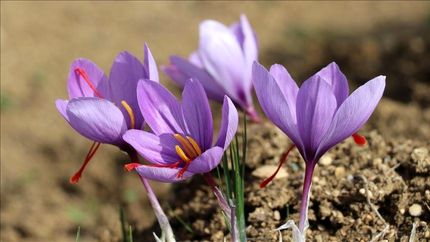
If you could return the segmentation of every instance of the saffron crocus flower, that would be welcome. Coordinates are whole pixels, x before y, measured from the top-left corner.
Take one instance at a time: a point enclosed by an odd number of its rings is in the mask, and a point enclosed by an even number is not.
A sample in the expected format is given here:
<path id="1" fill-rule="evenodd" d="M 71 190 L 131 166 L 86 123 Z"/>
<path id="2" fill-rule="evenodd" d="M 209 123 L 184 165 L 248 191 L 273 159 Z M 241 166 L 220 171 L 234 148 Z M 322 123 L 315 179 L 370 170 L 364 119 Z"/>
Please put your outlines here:
<path id="1" fill-rule="evenodd" d="M 287 134 L 299 151 L 306 163 L 306 167 L 299 228 L 300 232 L 304 233 L 307 210 L 307 205 L 312 176 L 314 168 L 321 156 L 338 143 L 353 135 L 356 141 L 361 143 L 365 140 L 356 134 L 368 119 L 376 107 L 383 94 L 385 86 L 385 76 L 379 76 L 367 82 L 349 95 L 349 89 L 347 80 L 337 65 L 333 62 L 305 81 L 299 88 L 288 72 L 283 66 L 275 64 L 268 71 L 258 63 L 254 63 L 253 70 L 253 81 L 258 99 L 264 112 L 272 122 Z"/>
<path id="2" fill-rule="evenodd" d="M 191 79 L 186 82 L 182 95 L 182 102 L 178 101 L 172 94 L 159 83 L 146 80 L 141 80 L 138 85 L 137 93 L 141 112 L 153 133 L 140 130 L 128 130 L 123 137 L 141 156 L 151 163 L 150 165 L 130 164 L 126 167 L 130 170 L 134 168 L 142 177 L 156 181 L 172 183 L 186 179 L 196 174 L 209 172 L 218 165 L 225 150 L 229 145 L 237 130 L 238 122 L 238 113 L 231 100 L 225 95 L 223 104 L 221 126 L 217 140 L 214 144 L 212 143 L 213 135 L 213 121 L 210 106 L 205 91 L 199 81 Z"/>
<path id="3" fill-rule="evenodd" d="M 77 183 L 85 167 L 94 154 L 101 143 L 116 145 L 121 149 L 127 151 L 129 147 L 122 137 L 126 130 L 134 128 L 141 129 L 144 125 L 144 120 L 138 109 L 138 104 L 136 95 L 136 91 L 138 80 L 144 78 L 158 81 L 158 74 L 156 64 L 148 47 L 145 44 L 144 51 L 145 58 L 143 66 L 138 59 L 128 52 L 121 52 L 115 59 L 110 72 L 109 79 L 96 64 L 89 60 L 81 58 L 74 61 L 71 66 L 67 84 L 69 96 L 69 100 L 64 100 L 60 99 L 56 101 L 56 105 L 59 112 L 78 133 L 95 142 L 91 148 L 81 168 L 70 180 L 73 183 Z"/>
<path id="4" fill-rule="evenodd" d="M 254 108 L 252 100 L 252 84 L 251 80 L 252 64 L 258 57 L 258 49 L 256 37 L 245 15 L 241 15 L 240 21 L 228 27 L 216 21 L 212 20 L 203 21 L 200 25 L 200 41 L 198 50 L 191 54 L 189 60 L 176 56 L 171 56 L 169 65 L 162 68 L 165 73 L 180 86 L 184 86 L 187 80 L 191 78 L 196 78 L 201 82 L 209 97 L 217 101 L 222 102 L 225 94 L 237 104 L 254 120 L 258 121 L 258 116 Z"/>

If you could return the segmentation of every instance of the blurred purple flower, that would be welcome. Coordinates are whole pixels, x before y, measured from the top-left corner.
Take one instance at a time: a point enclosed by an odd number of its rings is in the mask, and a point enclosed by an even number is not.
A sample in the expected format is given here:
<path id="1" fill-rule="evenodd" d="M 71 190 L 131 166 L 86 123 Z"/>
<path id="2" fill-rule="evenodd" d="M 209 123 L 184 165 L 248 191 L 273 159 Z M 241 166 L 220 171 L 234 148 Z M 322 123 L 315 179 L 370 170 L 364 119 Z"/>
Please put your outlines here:
<path id="1" fill-rule="evenodd" d="M 135 169 L 142 177 L 162 182 L 177 182 L 188 178 L 197 173 L 207 173 L 218 165 L 225 150 L 229 145 L 237 130 L 238 122 L 238 113 L 232 101 L 225 95 L 223 103 L 221 126 L 216 144 L 212 145 L 213 133 L 213 121 L 211 111 L 207 97 L 202 85 L 195 78 L 186 82 L 182 95 L 183 99 L 181 103 L 165 88 L 161 84 L 147 80 L 139 81 L 137 93 L 141 112 L 153 133 L 140 130 L 129 130 L 122 137 L 142 156 L 152 164 L 144 165 L 133 163 L 126 165 L 127 170 Z"/>
<path id="2" fill-rule="evenodd" d="M 360 87 L 350 95 L 347 79 L 334 61 L 304 82 L 299 88 L 288 72 L 282 65 L 274 64 L 268 72 L 262 65 L 255 62 L 253 66 L 253 81 L 258 99 L 264 112 L 272 122 L 287 134 L 299 151 L 306 163 L 306 168 L 304 190 L 302 201 L 301 216 L 299 228 L 302 233 L 305 223 L 304 210 L 307 210 L 307 199 L 314 167 L 323 154 L 340 142 L 352 135 L 357 143 L 362 144 L 366 141 L 356 133 L 368 119 L 376 107 L 382 96 L 385 86 L 385 76 L 378 76 Z M 290 148 L 286 154 L 292 149 Z"/>
<path id="3" fill-rule="evenodd" d="M 144 119 L 138 110 L 138 106 L 136 90 L 139 79 L 150 79 L 154 81 L 158 81 L 158 73 L 156 64 L 149 49 L 145 43 L 144 50 L 145 61 L 143 65 L 138 59 L 128 52 L 122 52 L 116 57 L 111 69 L 109 79 L 104 73 L 96 64 L 89 60 L 81 58 L 74 61 L 71 66 L 68 78 L 68 82 L 67 86 L 70 100 L 64 100 L 60 99 L 56 100 L 56 105 L 58 110 L 61 114 L 76 131 L 87 138 L 95 141 L 88 154 L 80 170 L 71 178 L 71 182 L 76 183 L 86 165 L 94 154 L 101 143 L 113 144 L 125 150 L 128 144 L 121 138 L 126 130 L 133 128 L 141 129 L 144 125 Z"/>
<path id="4" fill-rule="evenodd" d="M 189 78 L 197 78 L 203 86 L 209 97 L 217 101 L 222 102 L 224 95 L 228 96 L 245 111 L 255 121 L 259 120 L 258 116 L 254 108 L 252 100 L 252 88 L 251 75 L 253 62 L 257 60 L 258 56 L 258 47 L 256 37 L 245 15 L 241 15 L 240 21 L 228 27 L 214 20 L 209 20 L 203 21 L 200 25 L 200 40 L 199 49 L 191 54 L 189 60 L 176 56 L 170 56 L 170 65 L 162 67 L 162 70 L 182 87 Z"/>

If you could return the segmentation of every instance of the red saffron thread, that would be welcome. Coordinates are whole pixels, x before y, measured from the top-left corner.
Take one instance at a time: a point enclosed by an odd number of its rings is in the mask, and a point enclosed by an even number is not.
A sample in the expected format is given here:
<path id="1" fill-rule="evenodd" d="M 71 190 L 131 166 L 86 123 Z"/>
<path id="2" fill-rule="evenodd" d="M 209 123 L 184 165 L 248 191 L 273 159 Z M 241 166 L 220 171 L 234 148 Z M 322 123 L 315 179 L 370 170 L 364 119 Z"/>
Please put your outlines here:
<path id="1" fill-rule="evenodd" d="M 76 74 L 81 76 L 85 81 L 91 89 L 96 95 L 97 97 L 102 98 L 103 98 L 102 96 L 95 87 L 91 81 L 85 70 L 79 67 L 75 68 L 75 70 Z"/>
<path id="2" fill-rule="evenodd" d="M 170 164 L 150 164 L 149 166 L 155 167 L 168 168 L 175 168 L 179 167 L 179 166 L 182 161 L 177 161 L 177 162 Z"/>
<path id="3" fill-rule="evenodd" d="M 137 167 L 143 165 L 139 163 L 127 163 L 129 164 L 126 164 L 125 163 L 124 168 L 129 172 L 133 170 Z"/>
<path id="4" fill-rule="evenodd" d="M 279 164 L 275 172 L 269 177 L 264 180 L 260 183 L 260 188 L 263 188 L 267 186 L 275 177 L 279 171 L 282 166 L 285 162 L 288 156 L 288 155 L 295 146 L 294 144 L 288 148 L 286 152 L 283 153 L 280 159 Z"/>
<path id="5" fill-rule="evenodd" d="M 100 146 L 101 143 L 95 142 L 94 141 L 90 148 L 82 165 L 78 171 L 70 178 L 69 182 L 73 184 L 77 184 L 82 175 L 83 172 L 85 168 L 96 152 Z"/>
<path id="6" fill-rule="evenodd" d="M 366 144 L 366 139 L 365 137 L 360 135 L 356 133 L 355 132 L 352 136 L 354 140 L 354 142 L 358 145 L 362 146 Z"/>
<path id="7" fill-rule="evenodd" d="M 188 162 L 188 164 L 187 162 L 183 168 L 180 168 L 182 169 L 178 172 L 177 177 L 178 178 L 182 178 L 184 174 L 187 170 L 191 162 Z"/>

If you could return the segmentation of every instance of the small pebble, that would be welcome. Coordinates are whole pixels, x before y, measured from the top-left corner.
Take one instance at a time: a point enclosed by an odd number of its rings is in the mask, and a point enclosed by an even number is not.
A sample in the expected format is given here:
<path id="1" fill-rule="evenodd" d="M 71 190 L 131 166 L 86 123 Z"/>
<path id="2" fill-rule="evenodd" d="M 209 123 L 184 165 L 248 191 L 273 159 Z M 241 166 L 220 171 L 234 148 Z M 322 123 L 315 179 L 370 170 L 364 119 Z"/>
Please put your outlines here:
<path id="1" fill-rule="evenodd" d="M 280 220 L 281 216 L 280 218 L 280 212 L 277 210 L 275 210 L 274 213 L 274 219 L 276 220 Z"/>
<path id="2" fill-rule="evenodd" d="M 415 203 L 414 205 L 413 203 L 413 205 L 409 207 L 409 214 L 412 216 L 416 217 L 421 215 L 422 213 L 422 209 L 421 205 Z"/>
<path id="3" fill-rule="evenodd" d="M 402 215 L 405 213 L 405 209 L 403 208 L 402 209 L 401 207 L 400 212 Z"/>
<path id="4" fill-rule="evenodd" d="M 340 191 L 338 190 L 334 190 L 332 193 L 332 194 L 334 197 L 338 197 L 340 195 Z"/>
<path id="5" fill-rule="evenodd" d="M 265 165 L 255 169 L 252 173 L 252 175 L 261 178 L 267 178 L 269 177 L 276 171 L 277 167 L 276 165 Z M 277 179 L 286 178 L 288 174 L 285 169 L 281 168 L 274 179 Z"/>
<path id="6" fill-rule="evenodd" d="M 340 166 L 342 167 L 337 167 L 335 170 L 335 175 L 337 178 L 341 178 L 345 176 L 345 172 L 346 172 L 344 167 Z"/>
<path id="7" fill-rule="evenodd" d="M 319 163 L 320 165 L 324 166 L 328 166 L 332 164 L 333 158 L 329 155 L 325 155 L 321 157 Z"/>
<path id="8" fill-rule="evenodd" d="M 320 181 L 319 177 L 315 176 L 313 176 L 312 181 L 314 183 L 318 183 Z"/>
<path id="9" fill-rule="evenodd" d="M 366 189 L 362 188 L 360 190 L 359 188 L 359 193 L 364 195 L 366 191 L 364 190 Z"/>
<path id="10" fill-rule="evenodd" d="M 375 158 L 373 161 L 374 164 L 377 165 L 381 165 L 382 163 L 382 159 L 380 158 Z"/>

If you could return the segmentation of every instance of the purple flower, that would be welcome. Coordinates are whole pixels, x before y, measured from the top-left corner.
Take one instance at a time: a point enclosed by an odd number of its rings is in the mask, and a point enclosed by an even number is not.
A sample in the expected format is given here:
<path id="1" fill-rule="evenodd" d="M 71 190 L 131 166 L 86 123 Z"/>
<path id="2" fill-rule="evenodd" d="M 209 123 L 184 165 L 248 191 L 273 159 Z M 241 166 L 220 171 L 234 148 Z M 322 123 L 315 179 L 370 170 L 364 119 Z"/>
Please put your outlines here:
<path id="1" fill-rule="evenodd" d="M 141 129 L 144 125 L 144 120 L 139 110 L 136 93 L 137 84 L 140 78 L 150 79 L 154 81 L 158 81 L 158 73 L 156 64 L 147 45 L 145 44 L 144 51 L 145 59 L 143 64 L 135 57 L 127 52 L 121 52 L 115 59 L 108 78 L 100 68 L 90 60 L 81 58 L 74 61 L 71 66 L 67 84 L 69 96 L 69 100 L 64 100 L 60 99 L 56 100 L 56 105 L 58 110 L 61 114 L 76 131 L 87 138 L 99 143 L 113 144 L 123 149 L 127 148 L 127 143 L 123 141 L 122 136 L 126 130 L 134 128 Z M 81 169 L 72 179 L 72 182 L 77 182 L 83 169 L 94 154 L 100 144 L 95 144 L 90 150 Z"/>
<path id="2" fill-rule="evenodd" d="M 383 94 L 385 86 L 385 76 L 378 76 L 360 87 L 350 95 L 347 79 L 334 62 L 330 64 L 305 81 L 299 88 L 286 69 L 278 64 L 272 65 L 269 72 L 261 65 L 255 62 L 253 66 L 253 81 L 258 99 L 264 112 L 274 124 L 287 134 L 299 151 L 306 163 L 306 168 L 300 218 L 299 229 L 303 236 L 306 228 L 307 214 L 307 205 L 313 172 L 314 168 L 321 156 L 338 143 L 353 135 L 357 143 L 363 143 L 364 139 L 355 134 L 366 122 L 376 107 Z M 285 159 L 289 151 L 295 146 L 291 146 L 282 158 L 280 166 Z M 263 187 L 274 176 L 263 182 Z"/>
<path id="3" fill-rule="evenodd" d="M 216 144 L 212 144 L 213 136 L 213 121 L 210 106 L 205 91 L 199 81 L 191 79 L 186 82 L 182 95 L 183 99 L 180 103 L 172 94 L 159 83 L 143 80 L 139 82 L 137 93 L 141 112 L 153 133 L 140 130 L 128 130 L 123 137 L 137 152 L 152 164 L 142 165 L 133 163 L 126 166 L 129 170 L 135 168 L 142 177 L 162 182 L 175 182 L 186 179 L 197 173 L 207 173 L 218 165 L 225 150 L 229 145 L 237 130 L 238 122 L 238 113 L 231 100 L 225 95 L 223 104 L 221 126 Z"/>
<path id="4" fill-rule="evenodd" d="M 190 55 L 189 61 L 177 56 L 171 56 L 169 65 L 162 68 L 164 72 L 172 78 L 178 85 L 183 86 L 188 79 L 193 78 L 197 78 L 202 84 L 209 97 L 217 101 L 221 102 L 226 94 L 238 105 L 254 120 L 258 120 L 258 116 L 254 108 L 252 100 L 252 84 L 251 80 L 252 64 L 258 58 L 258 49 L 256 37 L 245 15 L 241 15 L 240 21 L 229 27 L 213 20 L 209 20 L 203 21 L 200 25 L 200 40 L 199 49 Z"/>
<path id="5" fill-rule="evenodd" d="M 369 118 L 382 96 L 385 86 L 385 76 L 378 76 L 357 89 L 350 96 L 347 80 L 337 65 L 333 62 L 305 81 L 299 89 L 297 85 L 283 66 L 276 64 L 272 66 L 269 73 L 261 64 L 255 63 L 253 69 L 253 81 L 258 99 L 265 113 L 273 123 L 286 133 L 297 147 L 306 162 L 316 163 L 322 155 L 335 145 L 357 132 Z"/>

